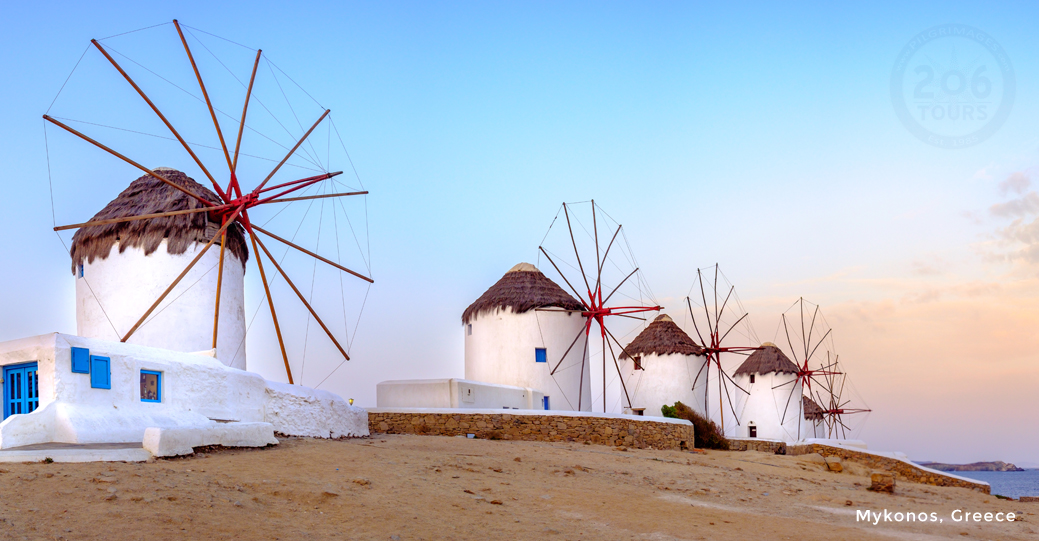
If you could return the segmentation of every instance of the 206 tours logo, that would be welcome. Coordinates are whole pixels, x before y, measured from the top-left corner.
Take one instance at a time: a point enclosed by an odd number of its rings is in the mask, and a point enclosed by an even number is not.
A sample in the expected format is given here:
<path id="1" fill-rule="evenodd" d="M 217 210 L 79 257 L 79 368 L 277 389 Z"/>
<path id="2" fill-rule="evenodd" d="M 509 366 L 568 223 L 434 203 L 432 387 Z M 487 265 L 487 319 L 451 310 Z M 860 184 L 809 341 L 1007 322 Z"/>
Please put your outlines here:
<path id="1" fill-rule="evenodd" d="M 1016 80 L 1011 63 L 1002 47 L 988 34 L 970 26 L 955 24 L 948 24 L 929 29 L 913 37 L 900 52 L 891 75 L 891 98 L 896 113 L 907 129 L 922 141 L 941 148 L 962 148 L 980 143 L 993 134 L 1004 123 L 1012 108 L 1016 89 Z"/>

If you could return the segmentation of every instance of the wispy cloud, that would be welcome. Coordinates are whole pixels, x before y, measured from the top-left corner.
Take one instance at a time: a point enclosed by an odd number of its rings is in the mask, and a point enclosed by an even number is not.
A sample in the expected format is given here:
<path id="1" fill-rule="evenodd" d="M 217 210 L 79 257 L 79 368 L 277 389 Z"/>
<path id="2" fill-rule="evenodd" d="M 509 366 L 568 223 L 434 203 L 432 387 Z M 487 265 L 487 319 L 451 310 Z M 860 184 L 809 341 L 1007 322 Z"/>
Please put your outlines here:
<path id="1" fill-rule="evenodd" d="M 1016 195 L 1009 200 L 994 204 L 989 209 L 990 215 L 1000 219 L 1013 218 L 1010 224 L 995 230 L 996 248 L 995 259 L 1032 265 L 1039 263 L 1039 193 L 1029 189 L 1031 185 L 1030 176 L 1027 171 L 1020 171 L 1012 174 L 998 185 L 1001 196 Z"/>
<path id="2" fill-rule="evenodd" d="M 1030 187 L 1030 179 L 1025 172 L 1015 172 L 1008 177 L 1007 179 L 1000 183 L 998 187 L 1000 194 L 1005 196 L 1010 193 L 1024 194 L 1026 190 Z"/>

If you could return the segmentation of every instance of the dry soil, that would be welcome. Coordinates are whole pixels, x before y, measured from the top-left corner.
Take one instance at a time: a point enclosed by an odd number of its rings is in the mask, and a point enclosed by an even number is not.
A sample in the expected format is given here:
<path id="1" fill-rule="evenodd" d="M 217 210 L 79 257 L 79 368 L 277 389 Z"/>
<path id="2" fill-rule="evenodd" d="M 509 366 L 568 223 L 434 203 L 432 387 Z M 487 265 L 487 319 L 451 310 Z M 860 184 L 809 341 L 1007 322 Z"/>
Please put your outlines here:
<path id="1" fill-rule="evenodd" d="M 338 441 L 289 438 L 268 449 L 211 450 L 186 458 L 140 463 L 52 463 L 0 464 L 0 539 L 207 539 L 383 539 L 752 539 L 1039 539 L 1039 504 L 1010 502 L 969 490 L 900 483 L 894 495 L 869 493 L 867 471 L 850 464 L 843 473 L 832 473 L 811 459 L 750 452 L 624 450 L 594 445 L 475 440 L 449 437 L 376 435 L 370 438 Z M 858 522 L 857 510 L 885 511 L 935 514 L 943 522 Z M 951 513 L 955 510 L 1019 513 L 1016 522 L 954 523 Z"/>

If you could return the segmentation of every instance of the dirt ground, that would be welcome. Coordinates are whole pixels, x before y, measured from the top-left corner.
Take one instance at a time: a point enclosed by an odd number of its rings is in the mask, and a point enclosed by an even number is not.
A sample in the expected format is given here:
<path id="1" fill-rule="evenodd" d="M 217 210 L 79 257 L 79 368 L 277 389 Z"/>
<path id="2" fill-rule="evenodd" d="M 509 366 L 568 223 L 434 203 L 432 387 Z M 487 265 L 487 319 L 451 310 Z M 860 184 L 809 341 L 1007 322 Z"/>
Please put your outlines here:
<path id="1" fill-rule="evenodd" d="M 448 437 L 375 435 L 371 438 L 336 441 L 291 438 L 265 450 L 216 450 L 186 458 L 140 463 L 0 464 L 0 539 L 285 539 L 626 539 L 960 539 L 1039 539 L 1039 504 L 1011 502 L 964 489 L 900 483 L 894 496 L 868 492 L 866 470 L 851 465 L 844 473 L 832 473 L 810 459 L 749 452 L 691 452 L 617 449 L 594 445 L 475 440 Z M 884 511 L 936 514 L 941 523 L 856 522 L 856 510 Z M 984 512 L 1018 512 L 1017 522 L 955 523 L 950 516 L 955 509 Z"/>

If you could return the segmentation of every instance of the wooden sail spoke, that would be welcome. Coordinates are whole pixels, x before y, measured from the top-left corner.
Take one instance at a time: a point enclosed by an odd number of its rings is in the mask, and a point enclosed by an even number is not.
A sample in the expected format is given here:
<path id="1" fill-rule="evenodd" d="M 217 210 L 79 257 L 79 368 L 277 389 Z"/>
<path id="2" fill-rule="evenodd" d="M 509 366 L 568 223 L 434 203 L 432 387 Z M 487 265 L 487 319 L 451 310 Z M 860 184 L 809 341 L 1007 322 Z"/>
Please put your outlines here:
<path id="1" fill-rule="evenodd" d="M 221 244 L 219 260 L 218 276 L 214 314 L 213 339 L 212 343 L 214 350 L 217 348 L 218 330 L 220 309 L 222 282 L 223 275 L 224 259 L 226 248 L 226 230 L 221 236 Z"/>
<path id="2" fill-rule="evenodd" d="M 689 297 L 686 297 L 687 305 L 689 310 L 690 316 L 692 322 L 695 330 L 697 334 L 700 339 L 700 343 L 705 346 L 709 346 L 709 344 L 705 341 L 696 324 L 696 322 L 691 305 L 691 301 Z"/>
<path id="3" fill-rule="evenodd" d="M 95 140 L 70 127 L 59 121 L 47 115 L 43 115 L 44 119 L 73 134 L 137 168 L 149 175 L 163 182 L 173 188 L 197 200 L 208 207 L 216 207 L 216 204 L 203 198 L 180 185 L 172 182 L 164 177 Z"/>
<path id="4" fill-rule="evenodd" d="M 341 175 L 342 171 L 326 173 L 310 177 L 289 183 L 294 185 L 275 195 L 269 196 L 262 199 L 258 199 L 252 204 L 253 206 L 270 202 L 282 196 L 305 188 L 322 181 Z M 258 196 L 260 192 L 254 192 L 253 195 Z"/>
<path id="5" fill-rule="evenodd" d="M 261 193 L 285 187 L 299 184 L 311 181 L 316 179 L 321 180 L 327 179 L 342 174 L 340 170 L 339 172 L 326 173 L 292 181 L 265 188 L 257 191 L 257 195 Z"/>
<path id="6" fill-rule="evenodd" d="M 594 240 L 596 251 L 597 274 L 596 275 L 596 286 L 594 293 L 601 299 L 601 274 L 603 263 L 603 258 L 600 257 L 600 249 L 597 228 L 597 219 L 595 209 L 595 203 L 593 198 L 591 201 L 593 224 Z M 600 305 L 602 302 L 600 299 Z"/>
<path id="7" fill-rule="evenodd" d="M 357 192 L 350 192 L 329 194 L 298 197 L 274 199 L 257 204 L 280 203 L 307 200 L 341 197 L 360 195 L 365 195 L 369 193 L 368 191 L 361 191 Z"/>
<path id="8" fill-rule="evenodd" d="M 219 205 L 219 206 L 158 213 L 116 218 L 99 220 L 95 220 L 87 222 L 54 227 L 53 230 L 57 231 L 117 223 L 158 218 L 196 213 L 205 212 L 211 212 L 231 208 L 231 205 Z"/>
<path id="9" fill-rule="evenodd" d="M 603 304 L 609 300 L 624 284 L 632 276 L 637 273 L 639 269 L 637 267 L 617 285 L 606 298 L 606 299 L 599 304 Z"/>
<path id="10" fill-rule="evenodd" d="M 307 308 L 318 323 L 346 360 L 350 360 L 349 356 L 328 328 L 320 318 L 305 297 L 298 289 L 261 241 L 254 234 L 253 237 L 267 256 L 301 301 Z M 253 228 L 258 229 L 254 224 Z"/>
<path id="11" fill-rule="evenodd" d="M 622 388 L 629 408 L 632 407 L 629 394 L 627 390 L 626 385 L 617 360 L 617 357 L 609 341 L 605 340 L 606 343 L 609 347 Z M 620 343 L 606 327 L 602 327 L 606 332 L 618 345 L 621 349 L 623 354 L 627 354 L 624 348 Z M 605 390 L 604 393 L 604 411 L 606 411 L 605 402 Z M 605 371 L 604 373 L 604 382 L 605 380 Z"/>
<path id="12" fill-rule="evenodd" d="M 578 392 L 578 411 L 582 411 L 583 389 L 583 382 L 584 370 L 587 358 L 588 351 L 587 342 L 582 352 L 582 359 L 580 367 L 579 381 Z M 589 323 L 590 326 L 590 320 Z"/>
<path id="13" fill-rule="evenodd" d="M 691 390 L 694 390 L 697 386 L 700 377 L 706 369 L 709 375 L 709 369 L 710 359 L 705 359 L 694 378 L 693 385 Z M 705 378 L 705 383 L 709 377 L 708 374 Z"/>
<path id="14" fill-rule="evenodd" d="M 739 386 L 735 384 L 736 383 L 729 378 L 727 383 L 726 380 L 722 380 L 723 383 L 724 393 L 726 397 L 726 400 L 730 407 L 730 412 L 732 413 L 733 417 L 736 422 L 737 426 L 741 425 L 738 415 L 736 413 L 732 400 L 731 394 L 728 389 L 728 384 L 731 383 L 735 387 L 739 388 Z M 721 373 L 724 374 L 723 370 Z"/>
<path id="15" fill-rule="evenodd" d="M 189 46 L 178 21 L 174 18 L 173 22 L 184 47 L 211 116 L 219 141 L 230 171 L 234 172 L 234 166 L 230 155 L 217 117 L 207 90 Z M 227 190 L 230 191 L 230 185 Z"/>
<path id="16" fill-rule="evenodd" d="M 609 253 L 614 242 L 621 230 L 622 226 L 618 225 L 618 227 L 611 239 L 599 262 L 597 274 L 597 281 L 596 290 L 601 292 L 601 278 L 603 266 L 608 259 Z"/>
<path id="17" fill-rule="evenodd" d="M 590 319 L 583 328 L 578 331 L 577 335 L 570 345 L 561 357 L 558 363 L 553 368 L 550 372 L 550 375 L 554 375 L 557 370 L 566 357 L 580 338 L 582 334 L 586 334 L 588 325 Z M 587 343 L 585 348 L 587 351 Z"/>
<path id="18" fill-rule="evenodd" d="M 720 318 L 724 315 L 724 311 L 727 304 L 730 298 L 734 291 L 734 286 L 731 286 L 729 292 L 726 296 L 718 313 L 718 316 L 715 323 L 715 333 L 718 333 L 720 329 Z"/>
<path id="19" fill-rule="evenodd" d="M 337 268 L 345 272 L 355 276 L 370 283 L 374 283 L 374 280 L 358 273 L 306 249 L 272 233 L 263 229 L 256 225 L 251 225 L 252 229 L 260 232 L 284 244 L 313 257 L 321 261 Z"/>
<path id="20" fill-rule="evenodd" d="M 700 286 L 704 309 L 707 320 L 707 329 L 709 330 L 714 326 L 711 322 L 710 313 L 707 307 L 707 305 L 704 288 L 703 287 L 703 280 L 701 271 L 697 268 L 698 280 Z M 710 344 L 704 344 L 709 345 L 712 347 L 717 347 L 718 344 L 715 341 L 712 334 L 712 339 Z"/>
<path id="21" fill-rule="evenodd" d="M 587 289 L 591 295 L 591 289 L 587 279 L 580 256 L 576 246 L 576 242 L 571 225 L 568 211 L 566 203 L 564 203 L 563 207 L 572 243 L 582 277 L 585 282 Z M 593 208 L 593 216 L 594 214 L 594 206 Z"/>
<path id="22" fill-rule="evenodd" d="M 240 147 L 245 124 L 246 116 L 256 75 L 259 62 L 262 54 L 262 50 L 257 50 L 256 56 L 250 79 L 244 104 L 237 137 L 232 164 L 232 171 L 236 171 Z"/>
<path id="23" fill-rule="evenodd" d="M 563 279 L 565 283 L 569 286 L 574 293 L 578 300 L 581 300 L 582 304 L 584 304 L 587 309 L 588 305 L 583 299 L 583 295 L 579 294 L 566 277 L 548 254 L 543 247 L 539 246 L 539 250 L 541 251 Z"/>
<path id="24" fill-rule="evenodd" d="M 721 338 L 718 342 L 722 342 L 735 327 L 744 319 L 750 314 L 744 312 L 744 315 L 739 318 L 726 332 Z"/>
<path id="25" fill-rule="evenodd" d="M 218 195 L 226 202 L 229 201 L 227 194 L 223 191 L 219 184 L 187 143 L 152 101 L 97 40 L 91 40 L 91 42 L 108 60 L 145 101 L 181 144 L 211 182 Z"/>
<path id="26" fill-rule="evenodd" d="M 265 293 L 272 316 L 272 318 L 279 344 L 286 372 L 288 383 L 292 384 L 294 383 L 282 333 L 270 290 L 269 285 L 262 262 L 262 258 L 260 252 L 257 247 L 256 236 L 251 234 L 250 239 L 262 282 L 264 286 Z"/>
<path id="27" fill-rule="evenodd" d="M 827 336 L 831 333 L 832 329 L 828 329 L 827 331 L 817 344 L 812 350 L 810 354 L 808 355 L 806 360 L 810 360 L 815 353 L 818 348 L 825 340 Z"/>
<path id="28" fill-rule="evenodd" d="M 313 131 L 324 119 L 330 112 L 330 109 L 326 109 L 315 123 L 311 127 L 296 143 L 288 152 L 285 156 L 275 167 L 253 192 L 254 193 L 259 193 L 266 184 L 295 152 L 298 148 L 309 136 Z"/>

